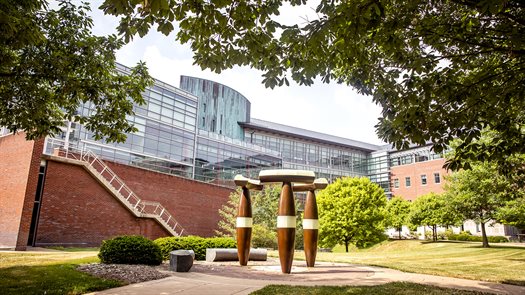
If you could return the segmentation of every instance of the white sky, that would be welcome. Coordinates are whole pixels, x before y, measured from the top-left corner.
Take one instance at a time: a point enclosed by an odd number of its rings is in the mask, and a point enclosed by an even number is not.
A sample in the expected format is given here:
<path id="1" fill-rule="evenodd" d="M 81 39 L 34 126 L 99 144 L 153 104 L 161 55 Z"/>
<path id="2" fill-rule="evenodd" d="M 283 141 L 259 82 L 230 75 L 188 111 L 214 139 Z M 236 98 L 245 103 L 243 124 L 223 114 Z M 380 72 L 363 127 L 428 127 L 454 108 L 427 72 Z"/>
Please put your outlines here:
<path id="1" fill-rule="evenodd" d="M 325 84 L 318 81 L 312 86 L 299 86 L 291 81 L 290 86 L 277 87 L 273 89 L 265 88 L 262 82 L 261 72 L 247 67 L 238 67 L 216 74 L 208 70 L 203 71 L 197 66 L 193 65 L 192 52 L 188 45 L 180 45 L 173 36 L 167 36 L 152 30 L 143 38 L 137 37 L 117 52 L 117 61 L 127 66 L 133 66 L 140 60 L 145 61 L 152 76 L 162 81 L 178 87 L 180 75 L 194 76 L 211 80 L 229 86 L 244 95 L 251 103 L 251 117 L 348 138 L 375 144 L 382 144 L 381 140 L 377 137 L 374 126 L 380 116 L 381 108 L 373 103 L 371 97 L 360 95 L 351 87 L 334 83 Z M 102 0 L 95 0 L 92 5 L 92 15 L 94 22 L 94 33 L 98 35 L 106 35 L 116 32 L 117 19 L 113 17 L 104 15 L 98 8 Z M 295 20 L 299 22 L 307 15 L 311 18 L 316 16 L 313 13 L 313 5 L 299 9 L 285 6 L 281 11 L 281 18 L 291 22 Z"/>

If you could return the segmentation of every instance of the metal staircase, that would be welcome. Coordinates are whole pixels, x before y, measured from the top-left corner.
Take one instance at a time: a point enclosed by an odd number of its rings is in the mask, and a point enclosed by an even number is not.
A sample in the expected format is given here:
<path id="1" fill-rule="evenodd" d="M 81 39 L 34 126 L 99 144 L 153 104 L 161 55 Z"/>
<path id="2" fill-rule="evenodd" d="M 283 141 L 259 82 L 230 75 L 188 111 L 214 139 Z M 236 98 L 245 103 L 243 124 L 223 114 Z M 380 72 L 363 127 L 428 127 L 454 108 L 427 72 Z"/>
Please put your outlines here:
<path id="1" fill-rule="evenodd" d="M 73 161 L 82 166 L 118 200 L 137 217 L 149 218 L 153 218 L 169 232 L 174 236 L 181 236 L 185 230 L 170 213 L 159 202 L 145 201 L 140 198 L 93 152 L 89 150 L 55 148 L 52 155 L 67 159 L 68 162 Z"/>

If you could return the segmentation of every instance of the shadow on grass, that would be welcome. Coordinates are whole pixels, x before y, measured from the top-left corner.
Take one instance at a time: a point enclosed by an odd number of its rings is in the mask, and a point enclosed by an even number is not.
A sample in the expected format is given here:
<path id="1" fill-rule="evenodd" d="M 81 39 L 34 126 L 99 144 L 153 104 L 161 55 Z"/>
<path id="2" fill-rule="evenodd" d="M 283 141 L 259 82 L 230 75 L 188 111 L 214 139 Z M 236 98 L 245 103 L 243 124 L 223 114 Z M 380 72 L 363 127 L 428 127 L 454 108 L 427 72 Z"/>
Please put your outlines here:
<path id="1" fill-rule="evenodd" d="M 483 242 L 471 241 L 467 241 L 447 240 L 443 240 L 433 241 L 426 240 L 419 242 L 422 244 L 441 244 L 439 243 L 448 244 L 464 244 L 470 247 L 471 248 L 483 248 L 482 243 Z M 517 249 L 524 250 L 525 252 L 525 246 L 509 245 L 505 243 L 496 243 L 494 242 L 490 243 L 489 241 L 489 248 L 496 249 Z"/>
<path id="2" fill-rule="evenodd" d="M 124 283 L 114 280 L 100 279 L 76 270 L 77 264 L 55 264 L 53 265 L 31 266 L 17 266 L 5 268 L 0 268 L 0 288 L 2 295 L 19 294 L 81 294 L 89 292 L 107 289 L 124 285 Z"/>
<path id="3" fill-rule="evenodd" d="M 503 281 L 502 282 L 502 283 L 507 284 L 522 286 L 525 286 L 525 280 L 505 280 Z"/>
<path id="4" fill-rule="evenodd" d="M 57 250 L 65 252 L 91 252 L 95 251 L 97 252 L 101 249 L 98 247 L 70 247 L 56 246 L 52 246 L 50 247 L 46 247 L 44 248 L 50 249 Z"/>

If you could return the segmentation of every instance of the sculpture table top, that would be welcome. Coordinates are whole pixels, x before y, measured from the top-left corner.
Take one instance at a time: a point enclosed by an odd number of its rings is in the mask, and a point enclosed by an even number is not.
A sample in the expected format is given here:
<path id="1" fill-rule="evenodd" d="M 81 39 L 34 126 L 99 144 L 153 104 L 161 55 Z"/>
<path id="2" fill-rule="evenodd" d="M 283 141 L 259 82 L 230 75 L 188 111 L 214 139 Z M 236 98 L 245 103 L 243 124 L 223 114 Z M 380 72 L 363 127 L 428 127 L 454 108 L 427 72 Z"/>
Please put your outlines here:
<path id="1" fill-rule="evenodd" d="M 248 178 L 245 177 L 239 174 L 234 177 L 234 182 L 236 186 L 240 186 L 242 187 L 244 186 L 250 190 L 257 190 L 259 191 L 263 189 L 263 187 L 260 182 L 259 180 L 255 180 Z"/>
<path id="2" fill-rule="evenodd" d="M 281 170 L 266 170 L 260 171 L 259 176 L 259 180 L 263 183 L 288 182 L 295 182 L 308 184 L 312 184 L 315 179 L 315 174 L 313 171 L 301 170 L 297 170 L 283 169 Z"/>
<path id="3" fill-rule="evenodd" d="M 320 179 L 315 179 L 313 183 L 310 184 L 306 183 L 294 183 L 293 186 L 293 191 L 296 192 L 301 192 L 314 190 L 319 189 L 324 189 L 328 185 L 328 181 L 324 178 L 318 178 Z"/>

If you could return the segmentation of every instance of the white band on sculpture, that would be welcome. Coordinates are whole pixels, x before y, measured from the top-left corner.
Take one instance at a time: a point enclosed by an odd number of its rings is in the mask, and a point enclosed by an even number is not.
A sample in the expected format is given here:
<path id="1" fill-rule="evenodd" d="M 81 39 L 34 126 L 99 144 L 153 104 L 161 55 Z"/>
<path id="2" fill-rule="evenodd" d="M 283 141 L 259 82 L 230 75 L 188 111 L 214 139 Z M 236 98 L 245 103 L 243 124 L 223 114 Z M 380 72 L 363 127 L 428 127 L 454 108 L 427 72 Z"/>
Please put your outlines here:
<path id="1" fill-rule="evenodd" d="M 252 228 L 253 222 L 251 217 L 237 217 L 236 223 L 236 227 L 239 228 Z"/>
<path id="2" fill-rule="evenodd" d="M 317 219 L 303 219 L 303 229 L 313 229 L 311 230 L 319 229 L 319 220 Z"/>
<path id="3" fill-rule="evenodd" d="M 278 216 L 277 219 L 277 228 L 296 228 L 296 216 Z"/>

